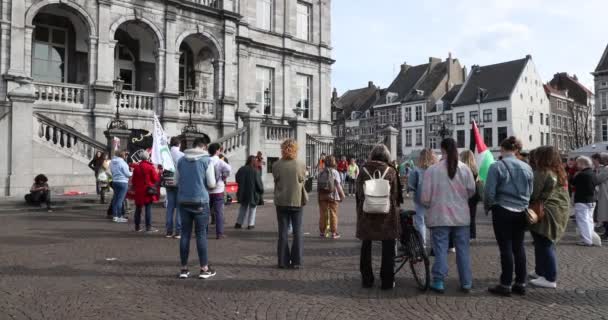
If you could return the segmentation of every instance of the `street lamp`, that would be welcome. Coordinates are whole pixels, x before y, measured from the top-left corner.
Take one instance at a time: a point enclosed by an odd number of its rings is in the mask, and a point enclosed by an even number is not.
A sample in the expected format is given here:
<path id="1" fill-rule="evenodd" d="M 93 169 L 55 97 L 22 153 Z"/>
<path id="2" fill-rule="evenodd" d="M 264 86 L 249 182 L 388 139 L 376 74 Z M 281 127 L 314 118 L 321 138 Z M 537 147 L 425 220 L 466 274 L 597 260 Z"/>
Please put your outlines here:
<path id="1" fill-rule="evenodd" d="M 270 93 L 270 89 L 268 88 L 267 87 L 264 91 L 264 114 L 270 114 L 271 112 L 271 104 Z"/>
<path id="2" fill-rule="evenodd" d="M 188 110 L 189 114 L 188 124 L 182 129 L 182 133 L 186 133 L 188 132 L 193 133 L 198 132 L 197 126 L 192 123 L 192 116 L 196 92 L 191 86 L 186 89 L 184 93 L 185 97 L 185 102 L 188 106 Z"/>
<path id="3" fill-rule="evenodd" d="M 448 122 L 445 114 L 443 112 L 440 116 L 441 127 L 437 130 L 437 134 L 441 137 L 441 141 L 447 137 L 452 136 L 451 122 Z"/>
<path id="4" fill-rule="evenodd" d="M 118 78 L 113 81 L 113 90 L 116 97 L 116 111 L 114 119 L 108 124 L 108 129 L 120 129 L 127 130 L 128 128 L 127 123 L 120 119 L 119 111 L 121 94 L 123 90 L 124 81 Z"/>

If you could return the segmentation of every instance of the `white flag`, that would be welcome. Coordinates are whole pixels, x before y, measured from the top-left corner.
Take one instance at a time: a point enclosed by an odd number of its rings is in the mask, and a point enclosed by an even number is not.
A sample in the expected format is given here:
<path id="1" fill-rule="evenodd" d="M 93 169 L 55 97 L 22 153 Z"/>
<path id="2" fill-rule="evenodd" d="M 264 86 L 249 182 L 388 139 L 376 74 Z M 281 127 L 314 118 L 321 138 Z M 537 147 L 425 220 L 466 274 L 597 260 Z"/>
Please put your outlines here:
<path id="1" fill-rule="evenodd" d="M 153 142 L 151 158 L 152 163 L 157 164 L 161 164 L 164 170 L 175 171 L 175 165 L 173 162 L 169 147 L 168 146 L 168 140 L 167 136 L 164 131 L 155 113 L 154 116 L 154 121 Z"/>

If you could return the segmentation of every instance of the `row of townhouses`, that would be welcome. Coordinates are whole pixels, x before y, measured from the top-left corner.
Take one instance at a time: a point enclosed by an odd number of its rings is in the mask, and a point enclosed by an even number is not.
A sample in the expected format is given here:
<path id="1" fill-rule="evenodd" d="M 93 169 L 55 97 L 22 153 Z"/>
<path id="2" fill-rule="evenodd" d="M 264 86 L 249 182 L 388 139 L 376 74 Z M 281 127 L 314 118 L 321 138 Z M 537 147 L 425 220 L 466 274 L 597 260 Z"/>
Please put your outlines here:
<path id="1" fill-rule="evenodd" d="M 442 138 L 450 136 L 456 140 L 459 148 L 468 148 L 471 141 L 470 130 L 472 121 L 477 122 L 486 145 L 494 151 L 498 151 L 500 142 L 511 134 L 521 138 L 527 150 L 549 144 L 554 145 L 564 152 L 593 143 L 594 122 L 593 118 L 594 94 L 578 81 L 577 77 L 562 73 L 555 74 L 551 81 L 544 83 L 537 70 L 531 56 L 512 61 L 483 66 L 473 65 L 469 73 L 451 53 L 445 61 L 430 57 L 428 63 L 416 66 L 402 65 L 400 72 L 387 89 L 376 88 L 371 81 L 366 88 L 348 91 L 340 97 L 334 92 L 332 104 L 334 121 L 333 131 L 335 135 L 370 143 L 377 142 L 384 127 L 391 126 L 399 130 L 398 155 L 405 156 L 423 148 L 437 149 Z"/>

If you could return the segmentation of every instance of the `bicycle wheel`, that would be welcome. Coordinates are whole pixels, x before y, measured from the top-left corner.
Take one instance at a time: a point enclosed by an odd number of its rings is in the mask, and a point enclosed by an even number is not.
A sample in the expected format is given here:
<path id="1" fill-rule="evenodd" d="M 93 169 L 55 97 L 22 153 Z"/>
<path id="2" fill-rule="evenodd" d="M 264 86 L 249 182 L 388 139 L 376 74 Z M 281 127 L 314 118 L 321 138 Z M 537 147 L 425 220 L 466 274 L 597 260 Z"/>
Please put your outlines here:
<path id="1" fill-rule="evenodd" d="M 410 233 L 410 267 L 415 280 L 418 285 L 418 289 L 425 291 L 429 288 L 430 282 L 430 262 L 423 245 L 421 239 L 420 234 L 415 230 L 411 230 L 414 231 Z"/>

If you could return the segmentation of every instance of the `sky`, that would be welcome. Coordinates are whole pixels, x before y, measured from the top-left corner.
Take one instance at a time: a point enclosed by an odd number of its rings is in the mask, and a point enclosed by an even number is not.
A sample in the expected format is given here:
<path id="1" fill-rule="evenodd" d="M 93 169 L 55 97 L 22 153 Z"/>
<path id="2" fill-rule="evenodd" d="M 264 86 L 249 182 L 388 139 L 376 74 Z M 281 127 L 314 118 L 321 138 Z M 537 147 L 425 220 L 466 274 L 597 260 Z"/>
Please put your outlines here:
<path id="1" fill-rule="evenodd" d="M 332 82 L 341 96 L 346 90 L 364 87 L 370 81 L 383 88 L 387 87 L 397 74 L 402 63 L 415 65 L 427 63 L 430 56 L 446 59 L 449 52 L 470 70 L 471 65 L 485 65 L 520 59 L 530 54 L 544 81 L 549 81 L 557 71 L 576 75 L 587 88 L 593 89 L 593 77 L 590 73 L 595 69 L 608 43 L 608 0 L 348 0 L 332 0 L 332 56 L 336 61 L 333 66 Z"/>

